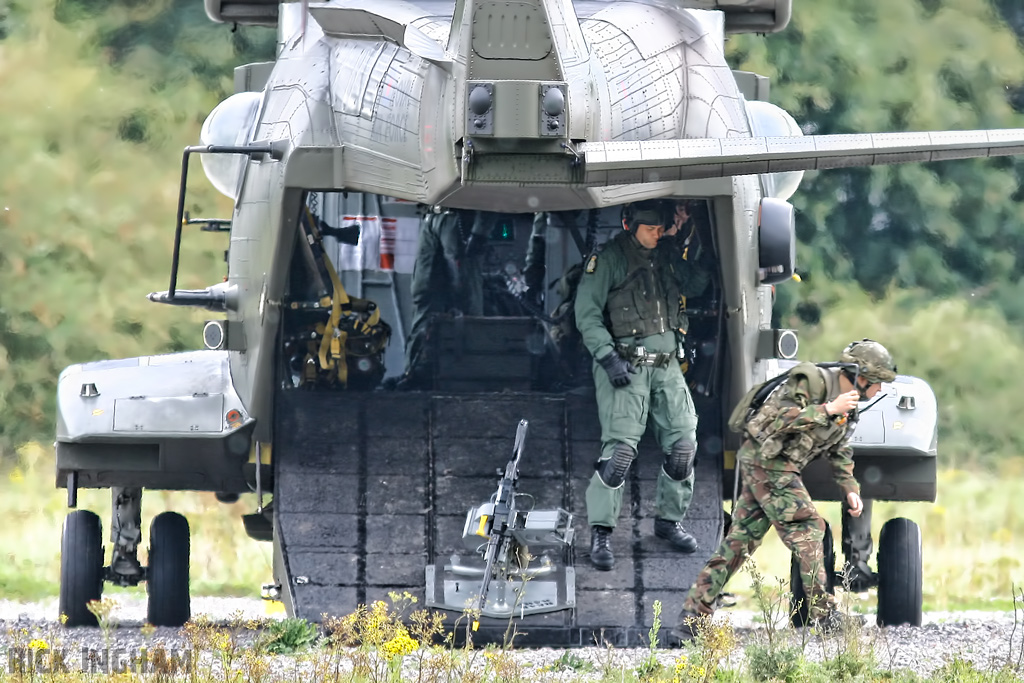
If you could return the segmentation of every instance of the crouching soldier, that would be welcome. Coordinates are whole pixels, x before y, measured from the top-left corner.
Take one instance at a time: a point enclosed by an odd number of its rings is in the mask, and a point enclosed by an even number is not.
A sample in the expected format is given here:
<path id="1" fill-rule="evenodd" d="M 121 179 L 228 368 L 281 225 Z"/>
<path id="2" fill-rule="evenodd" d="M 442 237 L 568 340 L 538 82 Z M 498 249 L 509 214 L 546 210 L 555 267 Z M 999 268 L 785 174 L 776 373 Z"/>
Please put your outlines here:
<path id="1" fill-rule="evenodd" d="M 828 459 L 852 517 L 859 517 L 864 508 L 853 473 L 852 447 L 847 443 L 855 421 L 849 418 L 859 402 L 876 396 L 882 382 L 894 381 L 897 369 L 890 354 L 881 344 L 867 339 L 849 344 L 840 356 L 844 367 L 822 368 L 807 362 L 794 367 L 781 385 L 747 418 L 743 432 L 745 439 L 737 455 L 742 488 L 727 536 L 700 573 L 690 590 L 671 634 L 681 642 L 695 638 L 697 619 L 713 615 L 716 600 L 729 580 L 756 549 L 772 525 L 783 542 L 798 558 L 811 624 L 826 632 L 841 629 L 845 616 L 836 609 L 833 596 L 827 592 L 823 555 L 824 520 L 820 517 L 801 479 L 802 469 L 820 454 Z"/>

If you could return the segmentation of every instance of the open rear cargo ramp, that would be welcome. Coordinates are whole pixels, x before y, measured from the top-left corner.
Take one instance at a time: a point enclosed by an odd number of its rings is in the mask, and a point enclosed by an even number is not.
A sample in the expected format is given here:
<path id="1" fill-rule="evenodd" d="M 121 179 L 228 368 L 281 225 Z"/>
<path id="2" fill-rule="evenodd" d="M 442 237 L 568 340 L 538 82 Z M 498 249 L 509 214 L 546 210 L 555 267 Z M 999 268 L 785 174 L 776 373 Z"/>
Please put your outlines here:
<path id="1" fill-rule="evenodd" d="M 452 554 L 469 555 L 461 541 L 467 510 L 487 500 L 495 490 L 498 472 L 510 457 L 518 421 L 530 421 L 517 491 L 534 497 L 536 508 L 563 508 L 574 514 L 575 544 L 556 559 L 575 570 L 575 608 L 516 619 L 520 645 L 585 646 L 604 641 L 619 647 L 640 645 L 653 620 L 652 603 L 660 601 L 667 616 L 680 608 L 686 591 L 722 536 L 721 457 L 702 454 L 697 463 L 695 499 L 685 525 L 699 540 L 700 549 L 692 555 L 681 554 L 653 535 L 653 506 L 656 478 L 663 458 L 649 435 L 642 443 L 637 463 L 629 473 L 622 517 L 611 542 L 617 558 L 615 569 L 604 573 L 591 568 L 584 494 L 600 447 L 600 430 L 592 398 L 532 393 L 339 393 L 283 391 L 277 395 L 274 451 L 275 483 L 274 508 L 275 575 L 293 615 L 318 622 L 325 615 L 344 615 L 393 591 L 408 591 L 425 604 L 427 567 L 447 563 Z M 501 641 L 508 626 L 507 619 L 482 619 L 477 641 Z M 452 611 L 446 623 L 451 626 L 460 615 Z"/>

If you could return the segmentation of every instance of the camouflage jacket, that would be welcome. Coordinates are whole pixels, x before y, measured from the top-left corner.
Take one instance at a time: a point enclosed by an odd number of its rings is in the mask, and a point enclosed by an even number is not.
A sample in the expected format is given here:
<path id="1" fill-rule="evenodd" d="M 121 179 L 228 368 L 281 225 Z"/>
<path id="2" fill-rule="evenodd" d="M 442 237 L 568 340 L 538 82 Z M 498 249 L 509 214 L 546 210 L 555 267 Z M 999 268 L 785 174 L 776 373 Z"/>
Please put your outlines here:
<path id="1" fill-rule="evenodd" d="M 849 443 L 849 434 L 855 424 L 844 417 L 827 416 L 823 405 L 839 395 L 838 370 L 822 370 L 811 364 L 802 364 L 793 368 L 790 378 L 774 392 L 746 424 L 746 439 L 737 457 L 749 464 L 771 471 L 800 473 L 815 457 L 824 456 L 829 460 L 835 481 L 844 493 L 859 492 L 859 485 L 853 475 L 852 449 Z M 820 379 L 807 377 L 810 372 L 821 372 Z"/>

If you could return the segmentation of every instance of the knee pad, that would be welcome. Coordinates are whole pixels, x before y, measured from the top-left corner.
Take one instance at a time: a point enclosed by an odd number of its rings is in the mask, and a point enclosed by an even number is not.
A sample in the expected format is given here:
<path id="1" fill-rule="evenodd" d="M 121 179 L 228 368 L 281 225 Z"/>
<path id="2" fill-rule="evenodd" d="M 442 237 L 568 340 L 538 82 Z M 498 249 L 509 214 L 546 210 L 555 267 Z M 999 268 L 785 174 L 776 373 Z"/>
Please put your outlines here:
<path id="1" fill-rule="evenodd" d="M 681 438 L 672 445 L 670 452 L 666 455 L 664 467 L 665 473 L 672 479 L 678 481 L 685 480 L 692 474 L 697 445 L 695 441 Z"/>
<path id="2" fill-rule="evenodd" d="M 636 454 L 635 450 L 626 444 L 620 442 L 615 444 L 611 458 L 597 462 L 596 467 L 598 475 L 606 486 L 616 489 L 624 483 L 626 474 Z"/>

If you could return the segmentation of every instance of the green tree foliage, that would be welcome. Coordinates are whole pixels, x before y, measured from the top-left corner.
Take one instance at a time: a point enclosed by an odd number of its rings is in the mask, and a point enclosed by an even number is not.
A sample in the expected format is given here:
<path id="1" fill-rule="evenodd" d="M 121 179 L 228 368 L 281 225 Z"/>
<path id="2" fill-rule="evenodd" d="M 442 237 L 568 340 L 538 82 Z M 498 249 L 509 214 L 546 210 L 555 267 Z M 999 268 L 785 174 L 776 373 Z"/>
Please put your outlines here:
<path id="1" fill-rule="evenodd" d="M 164 91 L 169 84 L 195 80 L 222 99 L 232 92 L 232 69 L 239 64 L 273 58 L 276 36 L 274 29 L 254 27 L 237 27 L 233 30 L 211 22 L 205 13 L 203 2 L 196 0 L 58 0 L 54 6 L 54 18 L 63 25 L 76 30 L 91 44 L 101 49 L 111 64 L 149 79 L 154 91 Z"/>
<path id="2" fill-rule="evenodd" d="M 0 153 L 0 339 L 0 452 L 29 439 L 47 440 L 52 435 L 57 374 L 67 365 L 94 359 L 139 356 L 198 347 L 203 313 L 153 305 L 143 295 L 167 287 L 181 148 L 197 141 L 200 122 L 231 88 L 231 66 L 268 57 L 274 34 L 209 24 L 198 0 L 15 0 L 0 12 L 0 110 L 7 132 Z M 1008 382 L 1024 358 L 1020 337 L 984 301 L 994 302 L 1014 320 L 1024 319 L 1024 287 L 1020 278 L 1021 222 L 1016 161 L 983 161 L 811 173 L 794 200 L 799 208 L 800 254 L 807 282 L 779 286 L 783 325 L 809 328 L 807 357 L 831 358 L 849 339 L 870 335 L 892 345 L 902 369 L 930 380 L 942 405 L 942 452 L 959 463 L 1022 452 L 1011 407 L 1019 403 Z M 729 51 L 735 66 L 772 75 L 774 98 L 812 132 L 826 133 L 1021 125 L 1005 99 L 1006 86 L 1024 82 L 1024 63 L 1018 43 L 985 0 L 936 0 L 913 2 L 819 0 L 809 7 L 797 2 L 793 25 L 779 36 L 734 38 Z M 202 288 L 223 277 L 224 236 L 186 232 L 179 285 Z M 214 192 L 194 166 L 187 207 L 194 214 L 229 216 L 231 203 Z M 1009 17 L 1020 6 L 1000 0 Z"/>
<path id="3" fill-rule="evenodd" d="M 80 361 L 144 355 L 199 347 L 202 313 L 154 305 L 144 298 L 147 292 L 167 289 L 182 146 L 197 142 L 200 124 L 219 98 L 195 78 L 159 79 L 153 75 L 163 70 L 163 58 L 142 47 L 121 53 L 118 69 L 111 69 L 108 51 L 93 40 L 99 24 L 86 19 L 54 22 L 55 0 L 14 4 L 17 28 L 3 41 L 0 65 L 0 91 L 14 95 L 0 99 L 0 118 L 5 121 L 5 140 L 0 152 L 0 324 L 0 449 L 52 434 L 57 375 L 66 366 Z M 184 239 L 180 287 L 204 287 L 224 277 L 224 237 L 191 231 Z M 230 215 L 231 205 L 194 172 L 187 204 L 194 214 Z M 210 53 L 229 54 L 230 31 L 222 26 L 218 47 L 208 35 Z"/>
<path id="4" fill-rule="evenodd" d="M 821 134 L 1024 127 L 1024 117 L 1014 112 L 1007 98 L 1008 87 L 1024 82 L 1024 54 L 1011 31 L 987 0 L 928 0 L 895 3 L 884 0 L 866 0 L 854 3 L 829 0 L 795 8 L 791 25 L 781 34 L 765 38 L 745 36 L 732 40 L 729 52 L 735 66 L 772 76 L 772 100 L 793 114 L 806 132 Z M 826 280 L 854 281 L 877 297 L 892 287 L 921 288 L 940 298 L 969 292 L 999 305 L 1012 320 L 1024 320 L 1024 264 L 1019 255 L 1024 252 L 1024 205 L 1019 188 L 1024 161 L 1002 159 L 906 165 L 809 173 L 793 201 L 798 210 L 797 229 L 802 245 L 800 263 L 809 284 L 781 299 L 783 310 L 796 310 L 804 321 L 813 322 L 830 303 L 821 286 Z"/>
<path id="5" fill-rule="evenodd" d="M 1007 22 L 1013 29 L 1018 37 L 1018 41 L 1024 44 L 1024 5 L 1017 0 L 994 0 L 996 5 Z M 1011 89 L 1010 95 L 1011 101 L 1016 111 L 1020 112 L 1024 112 L 1024 84 Z"/>
<path id="6" fill-rule="evenodd" d="M 973 298 L 929 301 L 925 292 L 895 291 L 877 301 L 862 292 L 849 293 L 826 311 L 819 325 L 807 330 L 801 341 L 801 358 L 832 361 L 850 341 L 866 337 L 880 341 L 892 352 L 900 372 L 926 379 L 935 391 L 939 408 L 939 462 L 950 467 L 987 466 L 1024 453 L 1024 433 L 1016 427 L 1020 408 L 1018 369 L 1024 367 L 1024 348 L 1019 335 L 995 308 L 978 305 Z"/>

